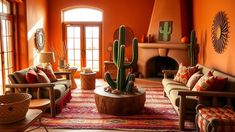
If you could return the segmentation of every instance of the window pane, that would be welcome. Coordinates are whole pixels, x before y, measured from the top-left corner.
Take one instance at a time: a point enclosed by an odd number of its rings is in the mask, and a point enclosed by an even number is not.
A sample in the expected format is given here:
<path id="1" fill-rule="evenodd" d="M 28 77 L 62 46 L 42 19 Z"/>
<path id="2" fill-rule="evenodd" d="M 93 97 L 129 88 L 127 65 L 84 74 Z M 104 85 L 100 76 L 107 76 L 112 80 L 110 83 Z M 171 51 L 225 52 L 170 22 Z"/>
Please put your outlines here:
<path id="1" fill-rule="evenodd" d="M 97 27 L 93 27 L 93 38 L 99 38 L 99 28 Z"/>
<path id="2" fill-rule="evenodd" d="M 7 0 L 3 0 L 3 13 L 8 13 L 9 15 L 10 11 L 10 4 Z"/>
<path id="3" fill-rule="evenodd" d="M 86 49 L 92 49 L 92 39 L 86 39 Z"/>
<path id="4" fill-rule="evenodd" d="M 64 21 L 71 21 L 69 22 L 74 21 L 102 21 L 102 12 L 101 12 L 97 10 L 86 8 L 74 8 L 76 9 L 72 9 L 65 11 L 63 17 L 64 15 Z"/>
<path id="5" fill-rule="evenodd" d="M 89 68 L 93 69 L 92 65 L 92 61 L 87 60 L 86 63 L 86 67 L 90 67 Z"/>
<path id="6" fill-rule="evenodd" d="M 73 60 L 75 55 L 74 50 L 68 50 L 68 58 L 69 60 Z"/>
<path id="7" fill-rule="evenodd" d="M 5 72 L 5 84 L 9 84 L 8 79 L 8 69 L 6 69 Z"/>
<path id="8" fill-rule="evenodd" d="M 6 22 L 7 26 L 7 35 L 13 35 L 12 32 L 12 28 L 11 21 L 7 20 L 7 24 Z"/>
<path id="9" fill-rule="evenodd" d="M 73 36 L 74 31 L 73 33 L 74 30 L 73 27 L 67 27 L 67 37 L 69 38 L 73 38 L 74 34 Z"/>
<path id="10" fill-rule="evenodd" d="M 68 49 L 73 49 L 74 48 L 73 39 L 68 39 L 68 44 L 67 42 Z"/>
<path id="11" fill-rule="evenodd" d="M 8 54 L 8 63 L 5 65 L 8 65 L 8 69 L 10 67 L 12 67 L 12 53 L 10 51 Z"/>
<path id="12" fill-rule="evenodd" d="M 86 31 L 85 29 L 86 34 L 86 38 L 92 38 L 92 27 L 86 27 Z"/>
<path id="13" fill-rule="evenodd" d="M 8 51 L 12 51 L 13 50 L 12 45 L 13 45 L 12 42 L 12 37 L 7 37 L 8 41 L 7 39 Z"/>
<path id="14" fill-rule="evenodd" d="M 76 38 L 80 38 L 80 27 L 74 27 L 74 31 L 75 33 L 74 34 Z"/>
<path id="15" fill-rule="evenodd" d="M 75 39 L 75 49 L 80 49 L 80 39 Z"/>
<path id="16" fill-rule="evenodd" d="M 88 60 L 92 60 L 92 50 L 86 50 L 86 59 Z"/>
<path id="17" fill-rule="evenodd" d="M 78 71 L 81 71 L 81 62 L 79 61 L 75 61 L 75 65 L 78 69 Z"/>
<path id="18" fill-rule="evenodd" d="M 2 20 L 2 35 L 5 36 L 6 36 L 6 31 L 7 33 L 6 28 L 6 20 Z"/>
<path id="19" fill-rule="evenodd" d="M 75 50 L 75 54 L 74 58 L 77 60 L 80 60 L 80 54 L 81 54 L 80 50 Z"/>
<path id="20" fill-rule="evenodd" d="M 75 66 L 74 61 L 70 60 L 68 60 L 68 64 L 71 66 Z"/>
<path id="21" fill-rule="evenodd" d="M 8 65 L 9 61 L 8 63 L 8 54 L 6 53 L 4 53 L 4 57 L 5 69 L 9 68 L 8 67 L 7 63 Z"/>
<path id="22" fill-rule="evenodd" d="M 93 50 L 93 60 L 99 60 L 99 50 Z"/>
<path id="23" fill-rule="evenodd" d="M 93 49 L 99 49 L 99 39 L 93 39 Z"/>
<path id="24" fill-rule="evenodd" d="M 2 37 L 3 41 L 3 51 L 6 52 L 7 50 L 7 37 Z"/>
<path id="25" fill-rule="evenodd" d="M 93 61 L 93 69 L 91 70 L 95 71 L 99 71 L 99 61 Z"/>

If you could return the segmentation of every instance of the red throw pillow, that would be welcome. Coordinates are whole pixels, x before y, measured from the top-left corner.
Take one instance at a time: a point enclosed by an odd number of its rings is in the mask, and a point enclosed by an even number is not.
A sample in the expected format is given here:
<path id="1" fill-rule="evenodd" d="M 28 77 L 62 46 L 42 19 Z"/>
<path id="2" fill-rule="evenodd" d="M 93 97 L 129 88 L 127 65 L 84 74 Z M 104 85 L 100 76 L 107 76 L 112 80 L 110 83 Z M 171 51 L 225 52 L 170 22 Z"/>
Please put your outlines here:
<path id="1" fill-rule="evenodd" d="M 228 80 L 228 79 L 229 78 L 225 77 L 216 76 L 215 79 L 215 81 L 211 87 L 211 90 L 216 91 L 223 91 L 223 89 L 225 86 Z"/>
<path id="2" fill-rule="evenodd" d="M 176 81 L 180 82 L 184 84 L 186 84 L 188 80 L 194 73 L 198 71 L 198 67 L 195 66 L 191 67 L 187 67 L 182 65 L 182 63 L 180 63 L 178 71 L 174 79 Z"/>
<path id="3" fill-rule="evenodd" d="M 25 78 L 26 76 L 26 81 L 29 83 L 37 83 L 38 82 L 37 79 L 37 74 L 33 69 L 29 69 L 26 73 L 26 74 Z"/>
<path id="4" fill-rule="evenodd" d="M 212 86 L 215 80 L 215 78 L 211 72 L 210 70 L 209 72 L 201 77 L 195 85 L 192 90 L 195 91 L 209 91 L 211 90 L 211 86 Z"/>
<path id="5" fill-rule="evenodd" d="M 51 82 L 47 76 L 42 70 L 38 70 L 37 75 L 37 79 L 39 83 L 50 83 Z"/>
<path id="6" fill-rule="evenodd" d="M 47 76 L 50 80 L 52 82 L 58 81 L 57 80 L 57 79 L 52 68 L 50 64 L 48 66 L 47 64 L 44 68 L 40 66 L 37 66 L 37 70 L 42 70 Z"/>

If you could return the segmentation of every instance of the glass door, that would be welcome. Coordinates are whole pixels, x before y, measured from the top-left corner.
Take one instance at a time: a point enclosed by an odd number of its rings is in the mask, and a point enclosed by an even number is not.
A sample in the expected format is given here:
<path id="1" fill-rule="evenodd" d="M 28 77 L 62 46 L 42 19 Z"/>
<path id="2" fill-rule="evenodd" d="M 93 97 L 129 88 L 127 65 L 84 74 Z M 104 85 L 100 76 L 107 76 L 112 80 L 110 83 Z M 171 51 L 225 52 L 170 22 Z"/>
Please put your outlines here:
<path id="1" fill-rule="evenodd" d="M 74 66 L 78 68 L 78 72 L 77 76 L 79 76 L 80 72 L 82 71 L 82 67 L 87 67 L 91 68 L 92 71 L 96 72 L 96 77 L 101 77 L 101 28 L 100 24 L 90 24 L 85 23 L 81 24 L 65 24 L 66 37 L 67 49 L 67 56 L 68 62 L 70 66 Z"/>

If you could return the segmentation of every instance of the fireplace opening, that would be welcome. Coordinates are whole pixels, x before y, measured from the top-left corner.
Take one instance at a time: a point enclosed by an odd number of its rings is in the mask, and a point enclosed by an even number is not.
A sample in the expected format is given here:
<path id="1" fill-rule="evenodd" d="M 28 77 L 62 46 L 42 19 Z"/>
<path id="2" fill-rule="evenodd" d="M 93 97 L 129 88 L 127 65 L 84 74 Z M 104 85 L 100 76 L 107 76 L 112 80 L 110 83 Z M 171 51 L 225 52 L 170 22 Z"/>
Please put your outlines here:
<path id="1" fill-rule="evenodd" d="M 178 69 L 178 65 L 179 66 L 177 62 L 173 59 L 169 57 L 165 57 L 158 56 L 151 58 L 147 61 L 146 67 L 147 65 L 146 70 L 147 70 L 146 73 L 146 78 L 163 78 L 163 75 L 162 70 L 174 70 Z"/>

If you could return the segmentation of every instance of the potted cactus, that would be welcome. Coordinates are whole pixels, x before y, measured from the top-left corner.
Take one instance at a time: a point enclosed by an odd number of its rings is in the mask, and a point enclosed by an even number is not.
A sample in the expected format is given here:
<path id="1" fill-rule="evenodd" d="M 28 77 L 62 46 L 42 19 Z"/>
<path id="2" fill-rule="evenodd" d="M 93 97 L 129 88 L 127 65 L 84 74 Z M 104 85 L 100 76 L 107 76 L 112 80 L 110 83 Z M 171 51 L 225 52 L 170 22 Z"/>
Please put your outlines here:
<path id="1" fill-rule="evenodd" d="M 114 93 L 118 94 L 119 93 L 132 93 L 139 90 L 134 86 L 135 77 L 134 74 L 129 73 L 129 74 L 126 78 L 126 68 L 129 68 L 136 64 L 138 59 L 138 43 L 136 38 L 133 39 L 132 44 L 133 50 L 132 57 L 132 61 L 129 63 L 125 63 L 124 59 L 125 57 L 125 27 L 123 24 L 119 29 L 119 40 L 115 40 L 113 44 L 113 61 L 117 68 L 117 80 L 115 81 L 112 79 L 110 73 L 108 72 L 105 73 L 105 78 L 110 87 L 105 88 L 105 91 Z"/>
<path id="2" fill-rule="evenodd" d="M 144 107 L 145 102 L 146 98 L 145 90 L 142 88 L 137 88 L 134 84 L 135 78 L 134 74 L 130 74 L 126 77 L 126 68 L 129 68 L 136 64 L 138 59 L 138 43 L 136 38 L 134 38 L 132 43 L 133 47 L 132 61 L 130 63 L 126 63 L 124 60 L 125 52 L 125 26 L 121 25 L 119 29 L 119 40 L 115 40 L 113 44 L 113 61 L 114 63 L 117 67 L 117 79 L 113 80 L 108 72 L 105 73 L 105 77 L 107 82 L 110 86 L 103 88 L 96 88 L 94 91 L 95 97 L 95 101 L 98 112 L 106 114 L 117 115 L 128 115 L 135 114 L 141 111 Z"/>

